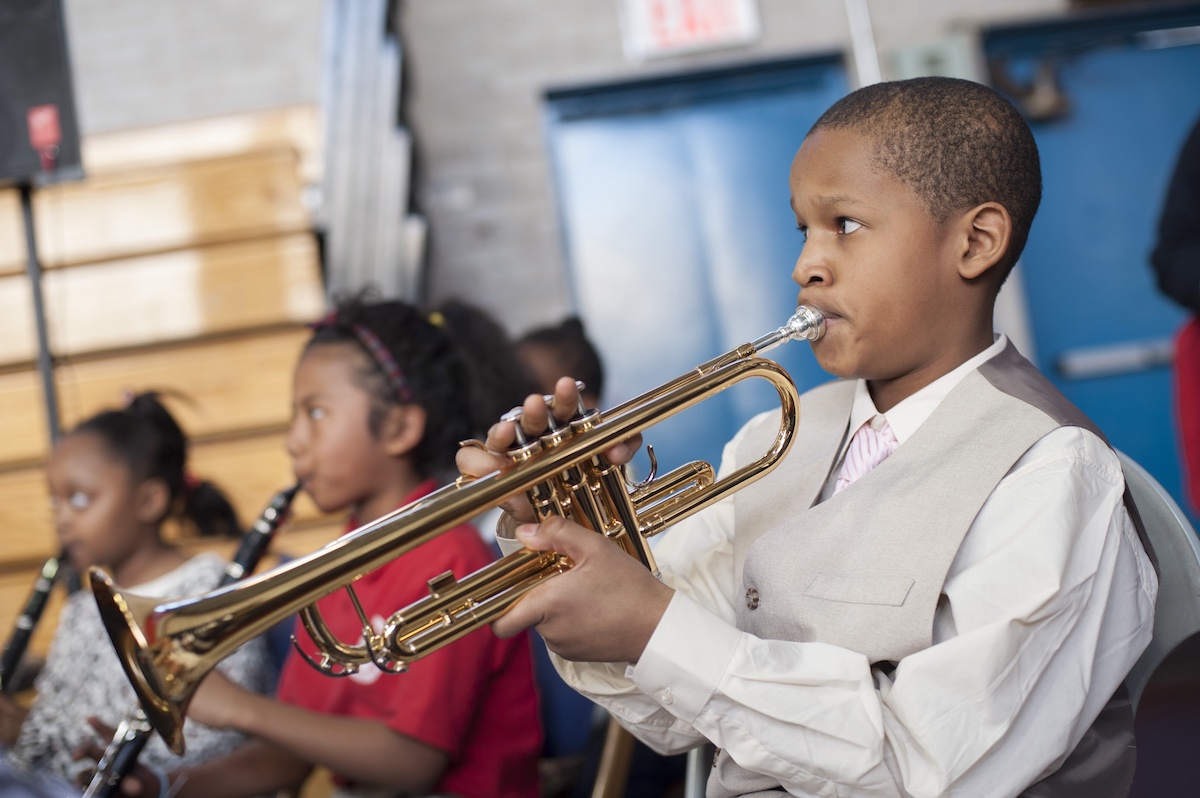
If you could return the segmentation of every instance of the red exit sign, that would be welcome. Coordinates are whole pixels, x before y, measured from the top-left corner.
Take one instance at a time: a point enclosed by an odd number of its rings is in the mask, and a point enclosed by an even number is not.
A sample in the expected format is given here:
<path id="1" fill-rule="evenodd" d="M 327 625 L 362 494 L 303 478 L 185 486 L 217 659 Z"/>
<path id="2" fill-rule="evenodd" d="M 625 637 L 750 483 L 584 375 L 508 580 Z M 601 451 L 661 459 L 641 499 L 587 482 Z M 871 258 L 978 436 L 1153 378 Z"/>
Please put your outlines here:
<path id="1" fill-rule="evenodd" d="M 638 60 L 685 52 L 748 44 L 756 40 L 761 33 L 756 0 L 620 0 L 625 51 L 629 57 Z"/>

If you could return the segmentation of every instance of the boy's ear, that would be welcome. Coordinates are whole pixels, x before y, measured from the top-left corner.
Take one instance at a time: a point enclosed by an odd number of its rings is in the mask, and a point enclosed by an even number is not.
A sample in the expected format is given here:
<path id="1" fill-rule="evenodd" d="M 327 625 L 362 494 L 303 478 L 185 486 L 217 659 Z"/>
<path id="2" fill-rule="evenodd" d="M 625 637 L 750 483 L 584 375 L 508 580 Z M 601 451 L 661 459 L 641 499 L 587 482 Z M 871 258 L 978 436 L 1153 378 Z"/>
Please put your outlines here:
<path id="1" fill-rule="evenodd" d="M 424 437 L 427 415 L 424 408 L 416 404 L 406 404 L 390 408 L 381 432 L 381 438 L 387 453 L 394 457 L 405 455 L 416 447 Z"/>
<path id="2" fill-rule="evenodd" d="M 165 481 L 160 478 L 151 478 L 142 481 L 138 487 L 135 499 L 135 514 L 138 522 L 150 524 L 156 523 L 166 516 L 170 507 L 170 492 Z"/>
<path id="3" fill-rule="evenodd" d="M 964 235 L 964 243 L 958 269 L 961 276 L 966 279 L 977 279 L 1002 260 L 1008 251 L 1012 235 L 1012 221 L 1007 209 L 999 203 L 988 202 L 970 209 L 961 218 Z"/>

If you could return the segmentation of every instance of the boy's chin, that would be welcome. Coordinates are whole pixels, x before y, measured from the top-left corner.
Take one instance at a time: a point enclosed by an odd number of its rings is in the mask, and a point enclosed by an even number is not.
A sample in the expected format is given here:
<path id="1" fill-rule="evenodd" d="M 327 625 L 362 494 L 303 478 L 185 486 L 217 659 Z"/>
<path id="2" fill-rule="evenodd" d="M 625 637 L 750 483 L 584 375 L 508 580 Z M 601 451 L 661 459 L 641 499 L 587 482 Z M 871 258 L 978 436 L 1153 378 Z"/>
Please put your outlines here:
<path id="1" fill-rule="evenodd" d="M 826 351 L 822 352 L 814 345 L 813 350 L 818 365 L 825 371 L 834 377 L 841 379 L 857 379 L 863 376 L 854 363 L 849 362 L 844 358 L 837 357 L 834 353 Z"/>

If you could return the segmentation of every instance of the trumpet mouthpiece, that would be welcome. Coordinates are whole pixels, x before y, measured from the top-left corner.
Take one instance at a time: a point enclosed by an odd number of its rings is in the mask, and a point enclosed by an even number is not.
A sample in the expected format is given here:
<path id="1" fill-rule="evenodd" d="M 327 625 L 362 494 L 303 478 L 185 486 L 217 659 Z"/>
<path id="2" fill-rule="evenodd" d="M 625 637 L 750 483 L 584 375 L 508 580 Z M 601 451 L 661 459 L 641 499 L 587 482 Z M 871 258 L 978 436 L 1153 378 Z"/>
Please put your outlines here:
<path id="1" fill-rule="evenodd" d="M 800 305 L 785 325 L 751 343 L 750 346 L 755 353 L 761 354 L 789 341 L 809 340 L 814 341 L 820 338 L 825 330 L 825 321 L 821 312 L 812 306 Z"/>
<path id="2" fill-rule="evenodd" d="M 796 310 L 783 329 L 789 333 L 791 340 L 806 340 L 815 341 L 823 335 L 825 330 L 825 322 L 824 317 L 818 309 L 801 304 Z"/>

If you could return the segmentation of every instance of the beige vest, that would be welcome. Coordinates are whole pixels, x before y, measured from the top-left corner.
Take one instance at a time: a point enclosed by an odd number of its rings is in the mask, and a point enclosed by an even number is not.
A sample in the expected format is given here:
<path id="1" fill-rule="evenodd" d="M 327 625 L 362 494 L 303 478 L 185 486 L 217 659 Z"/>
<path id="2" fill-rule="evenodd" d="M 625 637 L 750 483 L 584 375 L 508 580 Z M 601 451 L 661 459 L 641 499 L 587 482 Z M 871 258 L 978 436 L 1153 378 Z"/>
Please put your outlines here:
<path id="1" fill-rule="evenodd" d="M 834 382 L 805 393 L 800 402 L 801 424 L 791 453 L 771 474 L 740 492 L 736 498 L 735 555 L 742 577 L 737 626 L 761 638 L 831 643 L 861 653 L 885 667 L 932 644 L 933 619 L 945 578 L 964 536 L 989 495 L 1016 462 L 1035 442 L 1060 425 L 1095 427 L 1011 346 L 962 380 L 917 431 L 885 461 L 846 490 L 816 505 L 846 435 L 855 386 L 849 382 Z M 1096 724 L 1058 772 L 1023 794 L 1030 796 L 1114 796 L 1127 794 L 1133 763 L 1120 764 L 1122 751 L 1132 753 L 1132 710 L 1115 697 Z M 777 781 L 743 770 L 724 752 L 718 752 L 707 788 L 708 798 L 784 794 Z M 766 418 L 747 433 L 738 461 L 756 458 L 778 431 L 778 421 Z M 1062 774 L 1069 790 L 1049 784 Z M 1107 728 L 1110 715 L 1120 730 Z M 1077 753 L 1087 761 L 1072 764 Z"/>

